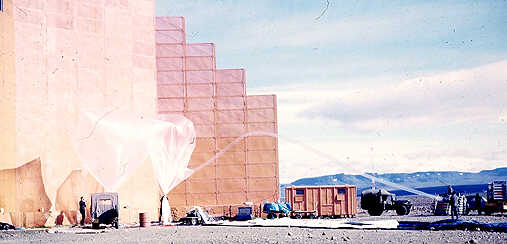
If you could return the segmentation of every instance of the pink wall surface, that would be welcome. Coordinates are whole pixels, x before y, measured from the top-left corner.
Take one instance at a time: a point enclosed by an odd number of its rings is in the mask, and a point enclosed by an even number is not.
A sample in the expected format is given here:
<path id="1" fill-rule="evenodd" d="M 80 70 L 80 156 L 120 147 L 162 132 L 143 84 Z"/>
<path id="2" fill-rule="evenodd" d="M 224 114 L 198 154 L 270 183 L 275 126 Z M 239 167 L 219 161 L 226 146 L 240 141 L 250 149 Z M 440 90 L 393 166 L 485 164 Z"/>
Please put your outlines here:
<path id="1" fill-rule="evenodd" d="M 223 215 L 227 206 L 241 204 L 246 201 L 259 203 L 265 200 L 273 201 L 279 199 L 278 158 L 277 138 L 262 136 L 252 136 L 242 140 L 216 159 L 204 164 L 235 139 L 250 131 L 263 130 L 277 134 L 276 99 L 273 95 L 263 96 L 247 96 L 245 69 L 216 69 L 215 45 L 211 43 L 185 43 L 185 20 L 181 17 L 156 17 L 156 47 L 158 98 L 159 114 L 172 113 L 183 114 L 194 123 L 197 136 L 197 145 L 189 164 L 190 168 L 203 167 L 169 193 L 170 206 L 184 209 L 177 212 L 183 215 L 185 207 L 196 205 L 206 206 L 211 213 Z M 247 105 L 251 99 L 252 109 Z"/>
<path id="2" fill-rule="evenodd" d="M 10 50 L 13 54 L 14 70 L 3 71 L 12 73 L 6 81 L 13 88 L 14 94 L 12 101 L 2 101 L 3 105 L 9 103 L 6 107 L 16 107 L 8 115 L 12 119 L 15 130 L 11 152 L 14 157 L 7 157 L 8 153 L 0 154 L 0 169 L 20 167 L 26 163 L 40 158 L 44 188 L 54 210 L 58 190 L 72 170 L 81 169 L 81 163 L 77 158 L 72 147 L 76 122 L 80 111 L 103 109 L 108 110 L 119 109 L 155 117 L 157 104 L 156 95 L 157 91 L 155 58 L 154 7 L 154 0 L 103 0 L 83 1 L 61 0 L 11 0 L 5 2 L 6 13 L 12 14 L 12 21 L 2 16 L 0 26 L 13 26 L 12 32 L 1 32 L 2 39 L 13 38 L 14 42 Z M 157 185 L 142 188 L 155 201 L 145 204 L 155 213 L 158 207 L 159 193 Z M 120 195 L 126 204 L 133 201 L 130 197 L 134 197 L 129 189 L 119 189 Z M 9 206 L 9 211 L 19 211 L 13 206 Z M 59 197 L 64 202 L 70 200 Z M 143 174 L 150 174 L 149 169 Z"/>

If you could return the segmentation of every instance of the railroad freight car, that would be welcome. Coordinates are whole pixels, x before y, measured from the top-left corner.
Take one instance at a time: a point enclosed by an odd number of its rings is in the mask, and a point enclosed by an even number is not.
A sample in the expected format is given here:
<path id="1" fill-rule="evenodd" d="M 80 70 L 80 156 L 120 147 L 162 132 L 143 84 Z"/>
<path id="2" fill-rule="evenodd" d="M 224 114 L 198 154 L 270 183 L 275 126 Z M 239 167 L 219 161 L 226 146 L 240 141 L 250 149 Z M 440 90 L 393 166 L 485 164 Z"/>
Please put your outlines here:
<path id="1" fill-rule="evenodd" d="M 290 186 L 285 189 L 285 193 L 286 201 L 290 203 L 295 213 L 310 214 L 315 214 L 320 217 L 328 217 L 332 218 L 341 217 L 355 217 L 357 214 L 357 190 L 356 186 L 350 185 L 332 185 L 328 186 Z"/>

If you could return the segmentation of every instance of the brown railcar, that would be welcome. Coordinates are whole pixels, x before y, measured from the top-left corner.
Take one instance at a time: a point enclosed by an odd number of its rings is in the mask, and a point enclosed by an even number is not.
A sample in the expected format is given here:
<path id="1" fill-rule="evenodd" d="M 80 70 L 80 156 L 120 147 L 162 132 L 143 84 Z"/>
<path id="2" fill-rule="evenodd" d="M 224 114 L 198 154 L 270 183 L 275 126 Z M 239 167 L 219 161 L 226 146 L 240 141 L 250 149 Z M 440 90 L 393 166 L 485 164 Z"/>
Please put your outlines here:
<path id="1" fill-rule="evenodd" d="M 329 186 L 292 186 L 285 188 L 285 193 L 286 201 L 290 203 L 294 212 L 304 212 L 308 213 L 316 211 L 316 215 L 323 217 L 355 217 L 357 214 L 357 191 L 356 186 L 350 185 L 331 185 Z"/>

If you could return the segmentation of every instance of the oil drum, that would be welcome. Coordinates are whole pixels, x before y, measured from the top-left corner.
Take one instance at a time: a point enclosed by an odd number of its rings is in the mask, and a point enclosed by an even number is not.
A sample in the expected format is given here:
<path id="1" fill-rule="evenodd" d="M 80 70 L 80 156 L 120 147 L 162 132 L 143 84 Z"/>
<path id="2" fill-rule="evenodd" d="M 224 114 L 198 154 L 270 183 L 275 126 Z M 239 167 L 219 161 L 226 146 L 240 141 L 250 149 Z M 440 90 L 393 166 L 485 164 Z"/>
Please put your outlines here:
<path id="1" fill-rule="evenodd" d="M 147 213 L 139 213 L 139 217 L 140 227 L 147 227 L 149 224 L 148 220 L 149 218 Z"/>

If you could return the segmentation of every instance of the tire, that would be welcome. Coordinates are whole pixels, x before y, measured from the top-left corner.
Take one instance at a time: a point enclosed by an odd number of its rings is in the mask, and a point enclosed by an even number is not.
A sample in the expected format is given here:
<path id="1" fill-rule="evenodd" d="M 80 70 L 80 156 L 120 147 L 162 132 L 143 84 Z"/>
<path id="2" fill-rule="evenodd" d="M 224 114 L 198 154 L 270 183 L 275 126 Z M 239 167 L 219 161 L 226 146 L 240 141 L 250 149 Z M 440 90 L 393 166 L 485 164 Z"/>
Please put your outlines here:
<path id="1" fill-rule="evenodd" d="M 302 219 L 302 218 L 301 214 L 296 214 L 295 217 L 297 219 Z"/>
<path id="2" fill-rule="evenodd" d="M 193 225 L 197 225 L 197 221 L 198 222 L 196 218 L 191 218 L 190 220 L 190 224 Z"/>
<path id="3" fill-rule="evenodd" d="M 408 211 L 406 206 L 402 205 L 398 206 L 396 209 L 396 213 L 399 215 L 406 215 Z"/>
<path id="4" fill-rule="evenodd" d="M 315 219 L 318 217 L 313 213 L 312 212 L 309 216 L 310 219 Z"/>
<path id="5" fill-rule="evenodd" d="M 100 225 L 99 223 L 92 223 L 92 229 L 97 229 L 101 226 Z"/>
<path id="6" fill-rule="evenodd" d="M 382 214 L 383 210 L 379 209 L 369 209 L 368 212 L 370 216 L 380 216 Z"/>

